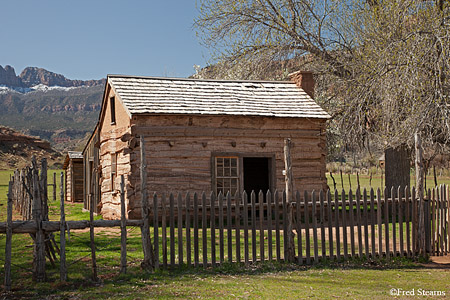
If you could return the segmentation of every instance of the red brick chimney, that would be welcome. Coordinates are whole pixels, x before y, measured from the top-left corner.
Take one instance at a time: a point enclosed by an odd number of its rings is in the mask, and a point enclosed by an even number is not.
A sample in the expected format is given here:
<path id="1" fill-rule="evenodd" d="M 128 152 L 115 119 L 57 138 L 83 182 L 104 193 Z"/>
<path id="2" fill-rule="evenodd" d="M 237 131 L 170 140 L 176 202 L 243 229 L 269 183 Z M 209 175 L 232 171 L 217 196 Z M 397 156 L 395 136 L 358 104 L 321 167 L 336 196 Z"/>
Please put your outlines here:
<path id="1" fill-rule="evenodd" d="M 295 82 L 297 86 L 304 90 L 310 97 L 314 99 L 314 92 L 315 82 L 313 74 L 311 71 L 298 71 L 288 75 L 291 81 Z"/>

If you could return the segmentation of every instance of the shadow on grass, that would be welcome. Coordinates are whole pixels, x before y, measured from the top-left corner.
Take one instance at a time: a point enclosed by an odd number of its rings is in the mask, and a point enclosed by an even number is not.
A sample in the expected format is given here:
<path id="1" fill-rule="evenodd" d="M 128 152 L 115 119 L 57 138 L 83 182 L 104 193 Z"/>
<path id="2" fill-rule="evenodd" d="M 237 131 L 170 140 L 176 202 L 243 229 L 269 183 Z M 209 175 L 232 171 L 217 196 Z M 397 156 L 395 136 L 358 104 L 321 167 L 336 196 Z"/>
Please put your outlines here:
<path id="1" fill-rule="evenodd" d="M 177 297 L 186 298 L 193 295 L 183 295 L 182 291 L 175 295 L 173 291 L 160 287 L 171 285 L 175 282 L 179 285 L 189 285 L 192 280 L 206 279 L 219 276 L 250 276 L 278 274 L 288 273 L 295 271 L 299 272 L 313 270 L 346 270 L 355 269 L 390 270 L 395 269 L 414 270 L 427 268 L 421 263 L 428 263 L 427 259 L 412 259 L 396 257 L 389 260 L 384 258 L 376 259 L 355 258 L 340 262 L 329 260 L 324 260 L 312 265 L 300 265 L 274 261 L 247 265 L 234 263 L 225 263 L 215 268 L 195 268 L 185 266 L 151 272 L 141 270 L 138 263 L 129 266 L 126 274 L 118 274 L 119 269 L 108 267 L 100 272 L 99 281 L 95 282 L 89 277 L 89 262 L 84 266 L 87 276 L 74 278 L 69 275 L 69 282 L 59 282 L 59 276 L 55 275 L 48 279 L 54 282 L 35 283 L 28 285 L 13 284 L 13 292 L 0 294 L 0 299 L 66 299 L 113 298 L 130 299 L 144 297 L 149 294 L 165 298 Z"/>

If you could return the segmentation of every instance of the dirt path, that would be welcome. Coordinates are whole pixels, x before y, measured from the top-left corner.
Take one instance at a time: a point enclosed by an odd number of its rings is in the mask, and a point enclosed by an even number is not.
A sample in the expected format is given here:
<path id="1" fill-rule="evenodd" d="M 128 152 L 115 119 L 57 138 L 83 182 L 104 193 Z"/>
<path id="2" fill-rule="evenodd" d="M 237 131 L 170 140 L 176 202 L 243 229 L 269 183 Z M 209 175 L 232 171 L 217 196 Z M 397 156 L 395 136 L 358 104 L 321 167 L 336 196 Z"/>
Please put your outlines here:
<path id="1" fill-rule="evenodd" d="M 450 255 L 446 255 L 448 256 L 434 256 L 430 257 L 430 262 L 428 263 L 422 264 L 424 267 L 438 269 L 445 269 L 450 272 Z"/>

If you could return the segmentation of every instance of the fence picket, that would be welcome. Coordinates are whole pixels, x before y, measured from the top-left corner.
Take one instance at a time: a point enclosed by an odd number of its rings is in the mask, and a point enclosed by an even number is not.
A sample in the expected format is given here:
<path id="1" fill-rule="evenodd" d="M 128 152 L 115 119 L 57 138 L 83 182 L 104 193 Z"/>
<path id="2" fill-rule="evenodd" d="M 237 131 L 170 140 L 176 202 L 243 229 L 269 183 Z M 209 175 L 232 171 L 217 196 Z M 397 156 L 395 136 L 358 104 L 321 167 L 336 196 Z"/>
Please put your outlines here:
<path id="1" fill-rule="evenodd" d="M 431 192 L 432 192 L 431 209 L 431 253 L 434 255 L 436 255 L 436 203 L 436 188 L 433 188 Z"/>
<path id="2" fill-rule="evenodd" d="M 281 256 L 280 233 L 280 229 L 279 208 L 279 204 L 280 206 L 279 199 L 279 195 L 278 191 L 275 191 L 274 195 L 275 205 L 274 209 L 275 217 L 275 226 L 276 246 L 276 253 L 277 261 L 281 261 Z"/>
<path id="3" fill-rule="evenodd" d="M 447 221 L 446 225 L 447 231 L 447 245 L 449 252 L 450 250 L 450 199 L 449 188 L 447 184 L 446 188 L 446 192 L 447 198 L 446 204 L 447 216 L 446 214 Z"/>
<path id="4" fill-rule="evenodd" d="M 405 256 L 404 245 L 404 238 L 403 219 L 404 208 L 403 201 L 403 196 L 401 193 L 400 186 L 398 190 L 399 201 L 398 212 L 399 232 L 399 242 L 400 250 L 399 248 L 400 254 L 401 257 Z"/>
<path id="5" fill-rule="evenodd" d="M 155 252 L 154 250 L 155 260 L 155 268 L 158 269 L 159 267 L 160 260 L 159 259 L 159 228 L 158 207 L 158 198 L 156 193 L 154 193 L 153 198 L 153 216 L 154 238 L 154 246 Z M 123 221 L 123 227 L 124 235 L 122 243 L 126 244 L 126 238 L 127 240 L 126 231 L 126 219 L 124 216 Z M 125 217 L 125 203 L 123 205 L 123 213 Z M 124 190 L 121 190 L 122 198 L 123 196 L 124 198 Z M 125 202 L 123 197 L 121 201 Z"/>
<path id="6" fill-rule="evenodd" d="M 215 203 L 215 196 L 214 192 L 210 192 L 210 230 L 211 250 L 211 261 L 212 267 L 216 267 L 216 247 L 215 238 L 216 234 L 215 229 L 215 223 L 216 217 L 215 219 L 216 214 Z M 229 209 L 227 206 L 227 210 Z"/>
<path id="7" fill-rule="evenodd" d="M 194 210 L 194 216 L 193 214 L 194 220 L 194 266 L 197 267 L 199 266 L 199 225 L 199 221 L 198 216 L 199 218 L 198 198 L 198 195 L 195 191 L 193 200 Z"/>
<path id="8" fill-rule="evenodd" d="M 185 218 L 186 238 L 186 256 L 187 266 L 190 267 L 192 262 L 191 261 L 191 211 L 192 211 L 191 207 L 190 196 L 189 191 L 186 195 L 185 202 L 186 206 L 185 208 L 186 214 Z"/>
<path id="9" fill-rule="evenodd" d="M 409 189 L 407 186 L 405 189 L 405 205 L 406 203 L 405 212 L 406 232 L 406 251 L 407 257 L 410 257 L 411 253 L 411 233 L 410 231 L 412 226 L 411 225 L 411 212 L 410 214 L 411 207 L 411 203 L 409 195 Z"/>
<path id="10" fill-rule="evenodd" d="M 390 242 L 389 233 L 389 205 L 388 198 L 387 187 L 385 187 L 384 192 L 384 219 L 385 239 L 385 244 L 386 258 L 390 259 L 390 249 L 389 240 Z"/>
<path id="11" fill-rule="evenodd" d="M 234 205 L 234 209 L 235 215 L 234 213 L 235 227 L 235 235 L 236 255 L 236 262 L 239 264 L 241 261 L 240 237 L 240 225 L 241 221 L 240 208 L 240 203 L 238 193 L 236 193 L 235 198 Z"/>
<path id="12" fill-rule="evenodd" d="M 346 194 L 344 190 L 342 190 L 341 198 L 342 204 L 342 226 L 343 232 L 342 230 L 343 237 L 344 259 L 347 260 L 348 258 L 348 250 L 347 231 L 347 211 L 346 213 L 347 207 Z"/>
<path id="13" fill-rule="evenodd" d="M 233 257 L 232 256 L 232 214 L 231 199 L 231 195 L 229 191 L 226 196 L 227 202 L 227 244 L 228 258 L 228 262 L 232 262 Z"/>
<path id="14" fill-rule="evenodd" d="M 400 194 L 395 195 L 395 190 L 393 186 L 391 189 L 391 194 L 392 214 L 391 221 L 393 248 L 392 246 L 393 256 L 396 257 L 397 253 L 397 233 L 396 235 L 397 228 L 396 230 L 397 224 L 397 219 L 396 221 L 397 215 L 396 217 L 397 212 L 396 205 L 397 207 L 397 202 L 399 195 Z"/>
<path id="15" fill-rule="evenodd" d="M 272 261 L 273 257 L 273 250 L 272 231 L 272 197 L 270 190 L 268 190 L 266 194 L 267 204 L 267 222 L 268 242 L 268 257 L 269 261 Z"/>
<path id="16" fill-rule="evenodd" d="M 356 191 L 356 211 L 357 217 L 356 224 L 357 222 L 358 240 L 358 252 L 359 258 L 361 258 L 363 254 L 362 235 L 361 228 L 362 230 L 361 209 L 361 197 L 360 188 L 358 187 Z"/>
<path id="17" fill-rule="evenodd" d="M 256 263 L 257 259 L 256 252 L 256 195 L 254 191 L 252 191 L 251 194 L 251 222 L 252 242 L 252 259 L 253 263 Z"/>
<path id="18" fill-rule="evenodd" d="M 248 228 L 248 196 L 245 190 L 243 193 L 243 215 L 244 235 L 244 261 L 245 265 L 249 265 L 249 257 Z"/>
<path id="19" fill-rule="evenodd" d="M 326 256 L 326 252 L 325 233 L 325 213 L 324 208 L 325 210 L 324 203 L 324 194 L 322 189 L 319 193 L 320 213 L 320 218 L 321 238 L 321 252 L 322 258 L 325 258 Z"/>
<path id="20" fill-rule="evenodd" d="M 445 190 L 443 185 L 441 185 L 441 199 L 440 197 L 441 203 L 440 205 L 441 209 L 441 227 L 439 231 L 440 237 L 440 254 L 438 255 L 445 255 L 444 245 L 445 229 L 445 214 L 444 210 L 445 200 Z"/>
<path id="21" fill-rule="evenodd" d="M 264 195 L 261 189 L 258 195 L 259 207 L 259 221 L 260 247 L 260 259 L 262 263 L 265 259 L 264 235 Z"/>
<path id="22" fill-rule="evenodd" d="M 219 257 L 220 263 L 224 263 L 224 214 L 223 212 L 224 208 L 223 201 L 223 196 L 222 192 L 219 192 L 218 198 L 219 214 L 219 253 L 220 251 Z"/>
<path id="23" fill-rule="evenodd" d="M 338 261 L 339 261 L 341 257 L 340 240 L 340 235 L 339 212 L 339 195 L 337 189 L 335 189 L 334 197 L 335 205 L 334 209 L 335 211 L 335 226 L 336 246 L 336 257 Z"/>
<path id="24" fill-rule="evenodd" d="M 297 238 L 298 258 L 298 264 L 303 264 L 302 241 L 301 214 L 301 203 L 300 194 L 298 190 L 295 197 L 296 201 L 296 224 Z M 269 260 L 271 260 L 270 257 L 269 255 Z"/>
<path id="25" fill-rule="evenodd" d="M 170 266 L 173 267 L 175 266 L 175 228 L 174 207 L 174 198 L 173 193 L 170 193 L 169 198 L 169 213 L 170 233 Z"/>
<path id="26" fill-rule="evenodd" d="M 313 233 L 314 253 L 314 263 L 317 263 L 318 261 L 318 242 L 317 223 L 317 207 L 316 194 L 314 190 L 313 190 L 311 195 L 312 201 L 312 209 Z"/>
<path id="27" fill-rule="evenodd" d="M 162 252 L 163 266 L 166 270 L 168 266 L 168 259 L 167 238 L 167 222 L 166 218 L 167 214 L 166 205 L 167 205 L 166 200 L 166 196 L 167 195 L 163 194 L 161 200 L 161 208 L 162 206 L 161 215 L 161 222 L 162 242 Z"/>
<path id="28" fill-rule="evenodd" d="M 379 188 L 377 190 L 377 216 L 378 236 L 378 253 L 379 257 L 382 257 L 383 255 L 383 249 L 382 244 L 383 246 L 382 229 L 382 213 L 381 192 Z"/>
<path id="29" fill-rule="evenodd" d="M 371 230 L 371 250 L 372 258 L 375 258 L 376 254 L 376 235 L 375 226 L 376 222 L 375 207 L 375 199 L 374 192 L 373 188 L 371 188 L 370 193 L 370 202 Z"/>
<path id="30" fill-rule="evenodd" d="M 206 269 L 207 267 L 208 258 L 207 253 L 207 220 L 206 203 L 207 201 L 205 192 L 202 192 L 202 243 L 203 251 L 202 249 L 203 263 L 203 268 Z"/>
<path id="31" fill-rule="evenodd" d="M 183 264 L 183 223 L 182 202 L 182 197 L 181 193 L 178 193 L 177 202 L 177 207 L 178 219 L 177 223 L 178 231 L 178 263 L 181 268 Z"/>
<path id="32" fill-rule="evenodd" d="M 327 194 L 328 214 L 328 231 L 329 251 L 329 258 L 332 259 L 334 258 L 333 243 L 333 236 L 332 217 L 332 204 L 331 193 L 330 189 L 328 189 Z"/>
<path id="33" fill-rule="evenodd" d="M 355 257 L 355 241 L 354 222 L 354 211 L 353 194 L 351 188 L 349 191 L 349 196 L 348 194 L 349 199 L 348 204 L 349 202 L 349 212 L 348 210 L 349 216 L 350 236 L 351 252 L 351 256 L 354 257 Z"/>
<path id="34" fill-rule="evenodd" d="M 364 236 L 365 254 L 367 259 L 369 256 L 369 237 L 368 222 L 369 218 L 368 211 L 368 206 L 367 191 L 365 187 L 363 190 L 363 209 L 364 229 Z"/>
<path id="35" fill-rule="evenodd" d="M 310 230 L 309 221 L 310 217 L 309 212 L 309 207 L 308 194 L 306 190 L 304 192 L 304 210 L 305 226 L 305 230 L 306 246 L 305 244 L 306 250 L 306 264 L 310 264 L 311 260 L 310 259 Z"/>
<path id="36" fill-rule="evenodd" d="M 425 241 L 426 253 L 431 253 L 431 191 L 429 188 L 427 192 L 427 197 L 425 203 Z"/>

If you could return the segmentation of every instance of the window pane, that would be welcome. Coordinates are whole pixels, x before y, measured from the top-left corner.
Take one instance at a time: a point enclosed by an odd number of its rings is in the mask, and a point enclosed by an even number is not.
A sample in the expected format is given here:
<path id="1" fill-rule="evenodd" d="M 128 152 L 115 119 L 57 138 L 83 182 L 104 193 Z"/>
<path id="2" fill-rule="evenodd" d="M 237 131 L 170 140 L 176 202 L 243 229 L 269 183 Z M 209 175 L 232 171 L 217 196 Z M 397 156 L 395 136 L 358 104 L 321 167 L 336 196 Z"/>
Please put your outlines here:
<path id="1" fill-rule="evenodd" d="M 231 167 L 237 167 L 237 158 L 231 158 Z"/>

